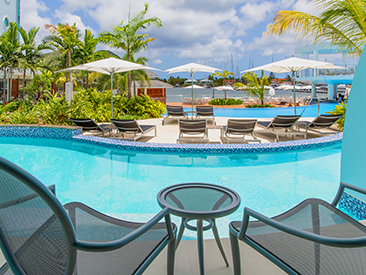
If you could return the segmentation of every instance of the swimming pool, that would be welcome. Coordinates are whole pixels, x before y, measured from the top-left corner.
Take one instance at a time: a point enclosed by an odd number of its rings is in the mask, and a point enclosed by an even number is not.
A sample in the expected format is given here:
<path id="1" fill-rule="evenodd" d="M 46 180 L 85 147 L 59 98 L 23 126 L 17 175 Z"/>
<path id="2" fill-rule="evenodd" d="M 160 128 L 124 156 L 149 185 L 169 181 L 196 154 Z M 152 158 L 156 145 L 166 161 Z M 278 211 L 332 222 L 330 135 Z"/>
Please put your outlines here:
<path id="1" fill-rule="evenodd" d="M 283 108 L 215 108 L 215 116 L 220 117 L 238 117 L 259 118 L 272 118 L 278 115 L 294 115 L 294 107 L 285 107 Z M 305 107 L 303 106 L 296 108 L 298 115 L 302 114 L 303 117 L 318 117 L 318 105 L 310 105 L 304 111 Z M 332 111 L 338 103 L 320 103 L 320 114 L 324 114 L 329 111 Z M 184 111 L 189 111 L 192 109 L 188 107 Z"/>
<path id="2" fill-rule="evenodd" d="M 244 206 L 247 206 L 267 215 L 275 215 L 295 205 L 305 198 L 316 197 L 331 201 L 336 193 L 339 182 L 341 145 L 336 145 L 300 151 L 290 151 L 279 153 L 219 154 L 174 154 L 134 152 L 86 144 L 74 141 L 1 137 L 0 142 L 0 156 L 12 161 L 38 178 L 46 185 L 56 184 L 57 197 L 64 203 L 71 201 L 80 201 L 102 212 L 131 220 L 146 221 L 160 210 L 156 198 L 157 193 L 166 186 L 184 182 L 207 182 L 226 186 L 238 192 L 242 199 L 240 209 L 230 216 L 218 220 L 218 225 L 221 236 L 227 236 L 229 220 L 241 220 Z M 195 238 L 193 232 L 185 231 L 185 239 Z M 175 223 L 179 223 L 179 219 L 174 218 Z"/>

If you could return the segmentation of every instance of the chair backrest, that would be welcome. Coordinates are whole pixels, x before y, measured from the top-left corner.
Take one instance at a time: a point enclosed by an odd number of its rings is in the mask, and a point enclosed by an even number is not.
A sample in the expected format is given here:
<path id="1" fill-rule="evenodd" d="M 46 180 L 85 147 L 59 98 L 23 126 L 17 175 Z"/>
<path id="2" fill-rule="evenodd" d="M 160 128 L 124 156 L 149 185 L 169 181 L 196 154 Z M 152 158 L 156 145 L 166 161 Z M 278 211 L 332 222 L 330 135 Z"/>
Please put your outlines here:
<path id="1" fill-rule="evenodd" d="M 97 123 L 92 119 L 81 119 L 69 118 L 69 120 L 73 122 L 76 126 L 82 127 L 83 130 L 96 130 L 100 129 Z"/>
<path id="2" fill-rule="evenodd" d="M 179 122 L 179 129 L 180 133 L 184 133 L 193 135 L 198 134 L 202 134 L 206 133 L 207 129 L 207 122 L 205 119 L 201 120 L 192 120 L 180 119 Z"/>
<path id="3" fill-rule="evenodd" d="M 136 120 L 123 120 L 111 119 L 110 121 L 114 124 L 117 129 L 122 132 L 132 132 L 136 133 L 139 132 L 143 132 L 141 128 Z"/>
<path id="4" fill-rule="evenodd" d="M 44 274 L 51 275 L 72 274 L 75 265 L 76 253 L 72 245 L 75 239 L 75 234 L 70 219 L 61 204 L 51 192 L 41 183 L 35 178 L 19 167 L 12 163 L 0 157 L 0 241 L 2 250 L 7 262 L 14 272 L 14 274 Z"/>
<path id="5" fill-rule="evenodd" d="M 206 106 L 196 106 L 196 115 L 199 116 L 214 116 L 214 107 L 210 105 Z"/>
<path id="6" fill-rule="evenodd" d="M 314 119 L 308 127 L 316 127 L 320 128 L 325 127 L 329 127 L 333 125 L 336 121 L 342 117 L 342 115 L 324 114 L 325 115 L 320 115 Z"/>
<path id="7" fill-rule="evenodd" d="M 183 106 L 174 106 L 166 105 L 167 113 L 168 117 L 169 115 L 174 116 L 184 116 L 184 110 Z"/>
<path id="8" fill-rule="evenodd" d="M 249 134 L 253 133 L 254 130 L 257 122 L 257 119 L 228 119 L 227 124 L 226 131 L 224 131 L 228 134 L 241 135 Z"/>
<path id="9" fill-rule="evenodd" d="M 268 126 L 267 128 L 273 127 L 278 128 L 291 128 L 295 123 L 301 116 L 302 115 L 277 115 L 271 122 Z"/>

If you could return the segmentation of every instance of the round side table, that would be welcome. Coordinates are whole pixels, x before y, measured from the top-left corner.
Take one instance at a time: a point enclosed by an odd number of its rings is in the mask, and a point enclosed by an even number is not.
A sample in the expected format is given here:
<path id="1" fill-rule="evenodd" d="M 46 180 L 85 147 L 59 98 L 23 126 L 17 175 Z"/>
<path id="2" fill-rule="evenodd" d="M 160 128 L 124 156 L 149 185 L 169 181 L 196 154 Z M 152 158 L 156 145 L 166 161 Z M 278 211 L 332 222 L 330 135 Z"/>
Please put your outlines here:
<path id="1" fill-rule="evenodd" d="M 192 230 L 197 232 L 197 240 L 200 270 L 200 274 L 204 274 L 203 232 L 211 228 L 219 249 L 227 266 L 229 265 L 221 243 L 215 221 L 216 218 L 227 216 L 237 210 L 240 204 L 240 196 L 234 191 L 228 188 L 218 185 L 203 183 L 183 183 L 166 187 L 159 192 L 157 197 L 159 205 L 163 208 L 169 208 L 171 214 L 178 216 L 182 218 L 181 224 L 176 242 L 176 248 L 178 247 L 185 228 Z M 193 220 L 197 220 L 197 225 L 195 226 L 190 223 Z M 204 226 L 202 221 L 206 221 L 208 224 Z"/>

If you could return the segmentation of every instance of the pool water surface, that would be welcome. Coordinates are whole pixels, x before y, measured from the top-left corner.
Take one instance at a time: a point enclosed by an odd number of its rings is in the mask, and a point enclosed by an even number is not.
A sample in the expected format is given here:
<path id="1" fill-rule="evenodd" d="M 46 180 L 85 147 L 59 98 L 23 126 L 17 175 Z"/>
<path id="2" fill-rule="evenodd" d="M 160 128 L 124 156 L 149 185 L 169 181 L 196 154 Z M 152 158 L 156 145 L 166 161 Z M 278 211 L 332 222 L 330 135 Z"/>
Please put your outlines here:
<path id="1" fill-rule="evenodd" d="M 248 206 L 266 215 L 272 216 L 287 210 L 306 198 L 315 197 L 331 201 L 336 193 L 340 178 L 340 163 L 341 145 L 320 148 L 311 150 L 276 153 L 212 155 L 199 154 L 195 155 L 184 154 L 142 153 L 112 149 L 70 141 L 39 139 L 7 138 L 3 137 L 0 141 L 0 156 L 13 162 L 29 172 L 46 185 L 55 184 L 57 197 L 63 204 L 72 201 L 80 201 L 100 211 L 117 217 L 141 221 L 146 221 L 161 210 L 156 199 L 157 193 L 163 188 L 169 185 L 187 182 L 204 182 L 223 185 L 236 191 L 241 197 L 241 206 L 233 215 L 217 220 L 221 236 L 228 236 L 228 223 L 232 220 L 241 220 L 244 206 Z M 193 238 L 195 233 L 187 231 L 184 239 Z M 172 220 L 179 223 L 177 217 Z"/>

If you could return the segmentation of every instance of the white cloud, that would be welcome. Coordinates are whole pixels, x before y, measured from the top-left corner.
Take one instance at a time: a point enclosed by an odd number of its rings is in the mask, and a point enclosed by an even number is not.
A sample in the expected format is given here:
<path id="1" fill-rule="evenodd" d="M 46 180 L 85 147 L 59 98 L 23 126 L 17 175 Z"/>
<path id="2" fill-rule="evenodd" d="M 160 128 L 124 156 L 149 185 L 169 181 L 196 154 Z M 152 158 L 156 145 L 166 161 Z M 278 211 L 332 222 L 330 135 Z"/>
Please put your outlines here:
<path id="1" fill-rule="evenodd" d="M 294 5 L 293 9 L 299 11 L 307 13 L 313 15 L 317 16 L 321 13 L 320 12 L 318 8 L 312 0 L 298 0 Z"/>
<path id="2" fill-rule="evenodd" d="M 34 0 L 23 0 L 21 4 L 21 23 L 22 27 L 28 30 L 33 27 L 40 27 L 40 29 L 38 33 L 39 40 L 47 34 L 47 32 L 44 27 L 45 24 L 50 24 L 52 23 L 51 18 L 47 17 L 41 17 L 38 12 L 43 12 L 48 11 L 48 7 L 43 3 L 45 2 Z"/>
<path id="3" fill-rule="evenodd" d="M 156 65 L 158 65 L 162 63 L 162 60 L 158 59 L 154 59 L 153 61 L 152 59 L 152 63 Z"/>
<path id="4" fill-rule="evenodd" d="M 63 12 L 59 10 L 56 10 L 55 13 L 55 17 L 59 19 L 57 20 L 61 23 L 67 23 L 70 25 L 74 25 L 72 24 L 76 23 L 77 28 L 80 29 L 82 35 L 84 33 L 85 29 L 87 29 L 91 31 L 92 33 L 96 34 L 98 33 L 89 26 L 86 26 L 83 22 L 80 16 L 72 14 L 68 12 Z"/>

